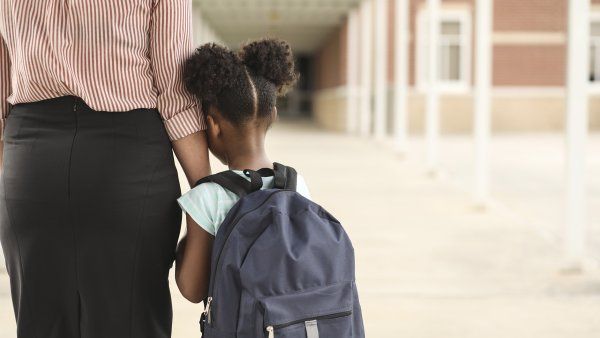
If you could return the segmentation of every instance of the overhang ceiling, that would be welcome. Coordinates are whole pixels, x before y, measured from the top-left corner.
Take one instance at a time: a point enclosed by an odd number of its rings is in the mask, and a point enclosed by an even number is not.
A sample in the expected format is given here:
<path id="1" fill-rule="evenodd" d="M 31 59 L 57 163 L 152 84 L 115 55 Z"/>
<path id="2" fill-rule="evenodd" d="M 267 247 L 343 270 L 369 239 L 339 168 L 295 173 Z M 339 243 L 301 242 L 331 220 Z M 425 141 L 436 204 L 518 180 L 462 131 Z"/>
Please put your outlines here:
<path id="1" fill-rule="evenodd" d="M 361 0 L 196 0 L 196 4 L 199 8 L 204 18 L 223 42 L 233 47 L 237 47 L 245 41 L 266 36 L 282 38 L 290 42 L 296 53 L 310 53 L 316 50 L 322 44 L 332 31 L 342 23 L 350 9 L 358 5 Z"/>

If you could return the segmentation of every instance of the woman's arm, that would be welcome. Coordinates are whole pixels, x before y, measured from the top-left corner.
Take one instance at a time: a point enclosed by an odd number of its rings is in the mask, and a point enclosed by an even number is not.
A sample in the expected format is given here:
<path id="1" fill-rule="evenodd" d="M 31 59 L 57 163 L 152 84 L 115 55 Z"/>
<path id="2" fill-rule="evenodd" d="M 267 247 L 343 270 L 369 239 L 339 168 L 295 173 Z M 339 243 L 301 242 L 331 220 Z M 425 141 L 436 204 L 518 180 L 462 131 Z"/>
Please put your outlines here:
<path id="1" fill-rule="evenodd" d="M 9 106 L 7 99 L 11 92 L 10 67 L 11 67 L 10 60 L 7 47 L 1 35 L 0 36 L 0 168 L 2 167 L 3 159 L 3 151 L 4 129 L 4 124 L 6 117 L 8 113 Z"/>
<path id="2" fill-rule="evenodd" d="M 189 182 L 193 182 L 210 173 L 206 136 L 204 132 L 206 125 L 197 100 L 187 91 L 183 82 L 183 65 L 186 59 L 193 51 L 191 32 L 192 13 L 191 0 L 155 0 L 152 12 L 150 34 L 150 55 L 155 83 L 158 92 L 157 107 L 164 121 L 166 129 L 172 141 L 175 153 L 181 163 Z"/>
<path id="3" fill-rule="evenodd" d="M 151 18 L 150 35 L 150 57 L 152 66 L 154 81 L 158 93 L 157 100 L 157 107 L 164 121 L 166 129 L 172 142 L 206 129 L 206 125 L 198 101 L 186 90 L 183 80 L 183 66 L 185 61 L 193 51 L 192 36 L 192 0 L 155 0 Z"/>
<path id="4" fill-rule="evenodd" d="M 188 182 L 192 185 L 201 178 L 210 174 L 210 168 L 205 130 L 206 125 L 197 100 L 185 90 L 182 73 L 184 61 L 193 51 L 191 34 L 192 28 L 192 15 L 191 0 L 155 0 L 152 16 L 152 24 L 150 33 L 151 49 L 150 53 L 156 86 L 158 91 L 157 106 L 163 118 L 167 132 L 172 141 L 173 149 L 186 175 Z M 187 221 L 187 233 L 178 246 L 176 269 L 176 280 L 182 294 L 190 301 L 198 303 L 205 297 L 208 288 L 210 257 L 212 238 L 206 233 L 188 216 Z"/>
<path id="5" fill-rule="evenodd" d="M 210 174 L 211 170 L 209 160 L 207 141 L 205 131 L 199 131 L 172 142 L 174 152 L 180 163 L 190 185 L 191 187 L 200 179 Z"/>

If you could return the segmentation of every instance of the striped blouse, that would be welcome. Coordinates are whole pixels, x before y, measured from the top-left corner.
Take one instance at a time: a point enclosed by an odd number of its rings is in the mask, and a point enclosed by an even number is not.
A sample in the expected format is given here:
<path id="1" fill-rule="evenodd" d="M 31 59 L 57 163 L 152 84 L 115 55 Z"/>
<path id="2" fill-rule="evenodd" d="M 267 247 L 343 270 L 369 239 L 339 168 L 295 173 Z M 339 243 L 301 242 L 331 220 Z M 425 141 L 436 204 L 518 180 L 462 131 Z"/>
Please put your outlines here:
<path id="1" fill-rule="evenodd" d="M 191 0 L 0 0 L 0 110 L 3 130 L 4 122 L 9 110 L 9 104 L 31 102 L 69 95 L 81 97 L 93 110 L 117 112 L 143 108 L 157 108 L 163 118 L 167 132 L 173 141 L 206 128 L 198 102 L 186 91 L 183 84 L 181 67 L 185 58 L 192 52 L 191 25 Z"/>

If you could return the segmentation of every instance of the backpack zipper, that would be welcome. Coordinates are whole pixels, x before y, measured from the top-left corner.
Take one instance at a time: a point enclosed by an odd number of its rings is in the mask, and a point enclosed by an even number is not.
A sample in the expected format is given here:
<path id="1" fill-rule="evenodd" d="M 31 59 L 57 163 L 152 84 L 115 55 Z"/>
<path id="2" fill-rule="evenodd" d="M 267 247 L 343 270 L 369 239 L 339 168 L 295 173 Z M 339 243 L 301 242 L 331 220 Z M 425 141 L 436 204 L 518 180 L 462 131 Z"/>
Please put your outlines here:
<path id="1" fill-rule="evenodd" d="M 281 324 L 266 326 L 266 330 L 268 334 L 268 338 L 274 338 L 274 331 L 290 326 L 308 321 L 309 320 L 324 320 L 333 319 L 350 316 L 352 314 L 352 310 L 328 315 L 326 315 L 315 317 L 305 318 L 300 320 L 296 320 Z"/>
<path id="2" fill-rule="evenodd" d="M 211 312 L 210 310 L 212 301 L 212 297 L 208 297 L 207 300 L 206 305 L 204 310 L 204 314 L 207 321 L 209 324 L 212 320 L 211 319 Z"/>
<path id="3" fill-rule="evenodd" d="M 254 208 L 242 214 L 237 216 L 235 220 L 232 222 L 233 224 L 227 231 L 223 246 L 222 247 L 217 256 L 215 268 L 215 273 L 211 274 L 209 286 L 210 287 L 209 294 L 210 295 L 207 299 L 207 305 L 205 311 L 206 313 L 207 323 L 210 324 L 212 323 L 212 317 L 210 313 L 211 311 L 210 305 L 213 300 L 214 285 L 214 281 L 216 277 L 216 273 L 220 265 L 221 254 L 224 250 L 227 243 L 229 237 L 241 219 L 248 214 L 255 211 L 264 205 L 268 201 L 270 200 L 272 196 L 280 192 L 290 191 L 288 190 L 278 190 L 273 192 L 268 196 L 265 199 L 261 204 Z"/>

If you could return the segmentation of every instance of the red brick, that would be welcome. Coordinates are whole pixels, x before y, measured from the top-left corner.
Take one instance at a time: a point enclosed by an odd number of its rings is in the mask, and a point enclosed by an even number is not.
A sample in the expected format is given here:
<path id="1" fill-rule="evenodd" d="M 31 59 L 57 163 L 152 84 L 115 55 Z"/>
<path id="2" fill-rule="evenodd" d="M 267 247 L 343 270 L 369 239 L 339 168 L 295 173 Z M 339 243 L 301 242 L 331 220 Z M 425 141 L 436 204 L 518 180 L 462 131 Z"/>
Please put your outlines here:
<path id="1" fill-rule="evenodd" d="M 494 73 L 493 77 L 494 85 L 503 86 L 562 86 L 565 82 L 564 76 L 565 70 L 565 50 L 564 46 L 531 46 L 519 45 L 513 46 L 503 45 L 494 47 Z"/>

